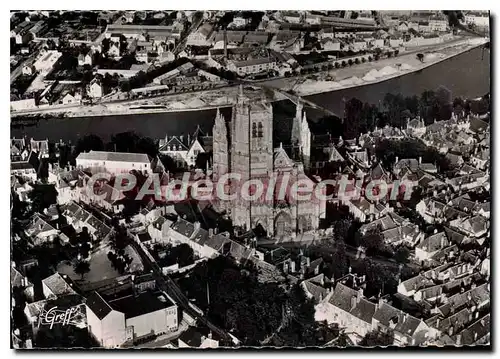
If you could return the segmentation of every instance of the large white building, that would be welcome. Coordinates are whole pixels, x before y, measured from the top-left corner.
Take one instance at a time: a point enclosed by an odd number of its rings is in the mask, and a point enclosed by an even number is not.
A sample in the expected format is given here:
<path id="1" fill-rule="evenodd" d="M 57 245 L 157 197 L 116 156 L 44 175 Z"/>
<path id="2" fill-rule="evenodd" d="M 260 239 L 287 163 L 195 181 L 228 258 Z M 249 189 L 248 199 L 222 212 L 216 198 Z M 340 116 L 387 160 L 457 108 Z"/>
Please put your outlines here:
<path id="1" fill-rule="evenodd" d="M 466 14 L 465 13 L 464 19 L 465 17 L 465 23 L 469 25 L 469 24 L 473 24 L 480 27 L 489 27 L 489 16 L 488 14 L 484 14 L 477 12 L 470 12 Z"/>
<path id="2" fill-rule="evenodd" d="M 103 151 L 92 151 L 85 153 L 80 153 L 76 159 L 76 164 L 78 168 L 85 169 L 90 169 L 93 173 L 106 172 L 115 174 L 118 173 L 126 173 L 134 170 L 143 172 L 147 174 L 147 173 L 152 171 L 151 161 L 147 154 L 135 153 L 107 152 Z"/>
<path id="3" fill-rule="evenodd" d="M 159 291 L 155 292 L 148 290 L 141 293 L 126 296 L 116 299 L 110 300 L 106 300 L 99 294 L 96 291 L 87 298 L 86 307 L 88 330 L 101 345 L 106 348 L 114 348 L 122 345 L 122 344 L 153 335 L 160 335 L 164 333 L 173 332 L 178 329 L 178 316 L 177 307 L 170 299 L 167 295 Z"/>

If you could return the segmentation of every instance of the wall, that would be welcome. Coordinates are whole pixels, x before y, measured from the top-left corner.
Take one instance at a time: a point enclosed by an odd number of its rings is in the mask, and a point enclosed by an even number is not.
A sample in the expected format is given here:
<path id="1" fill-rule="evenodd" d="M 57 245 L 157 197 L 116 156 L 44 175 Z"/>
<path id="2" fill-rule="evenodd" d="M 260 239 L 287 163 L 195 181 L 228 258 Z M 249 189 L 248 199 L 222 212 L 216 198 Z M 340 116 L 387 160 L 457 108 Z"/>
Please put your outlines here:
<path id="1" fill-rule="evenodd" d="M 175 306 L 163 309 L 136 317 L 126 319 L 126 327 L 133 326 L 134 328 L 134 338 L 139 338 L 146 335 L 164 333 L 168 331 L 174 331 L 178 328 L 177 319 L 177 309 Z"/>

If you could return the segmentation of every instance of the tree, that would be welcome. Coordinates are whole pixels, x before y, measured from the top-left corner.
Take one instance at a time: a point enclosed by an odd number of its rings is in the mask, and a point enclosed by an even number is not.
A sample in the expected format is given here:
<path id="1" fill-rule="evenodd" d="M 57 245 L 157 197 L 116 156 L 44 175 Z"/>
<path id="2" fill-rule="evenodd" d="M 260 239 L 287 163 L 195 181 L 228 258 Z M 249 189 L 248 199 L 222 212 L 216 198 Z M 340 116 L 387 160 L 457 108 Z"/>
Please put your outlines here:
<path id="1" fill-rule="evenodd" d="M 424 58 L 424 54 L 420 53 L 419 52 L 416 56 L 419 61 L 423 62 Z"/>
<path id="2" fill-rule="evenodd" d="M 210 152 L 202 152 L 198 154 L 195 161 L 195 166 L 196 168 L 205 170 L 210 163 L 210 161 L 212 157 L 212 153 Z"/>
<path id="3" fill-rule="evenodd" d="M 384 347 L 392 345 L 394 341 L 394 337 L 393 333 L 389 333 L 380 331 L 372 331 L 367 333 L 359 343 L 360 346 L 373 347 L 382 346 Z"/>
<path id="4" fill-rule="evenodd" d="M 57 199 L 58 193 L 53 184 L 49 185 L 45 184 L 33 184 L 33 190 L 28 193 L 28 196 L 32 202 L 31 205 L 34 212 L 42 213 L 44 209 L 48 208 L 53 204 L 57 204 Z"/>
<path id="5" fill-rule="evenodd" d="M 86 261 L 82 260 L 78 260 L 74 265 L 73 269 L 75 273 L 81 275 L 81 280 L 83 280 L 85 274 L 89 272 L 90 270 L 90 263 Z"/>
<path id="6" fill-rule="evenodd" d="M 396 251 L 394 258 L 397 262 L 402 263 L 407 263 L 410 255 L 410 251 L 407 247 L 403 246 L 400 246 Z"/>
<path id="7" fill-rule="evenodd" d="M 79 139 L 75 147 L 75 157 L 80 153 L 84 152 L 88 152 L 92 150 L 95 151 L 100 151 L 104 150 L 104 144 L 100 137 L 97 136 L 97 135 L 92 134 L 82 137 L 84 138 Z"/>
<path id="8" fill-rule="evenodd" d="M 383 238 L 381 231 L 377 226 L 376 228 L 370 229 L 366 234 L 361 237 L 361 245 L 367 249 L 367 251 L 375 252 L 373 251 L 379 251 L 384 247 Z"/>
<path id="9" fill-rule="evenodd" d="M 344 116 L 345 120 L 344 123 L 345 129 L 344 134 L 347 139 L 354 138 L 359 135 L 359 129 L 361 125 L 361 119 L 363 103 L 356 98 L 352 98 L 345 103 Z"/>

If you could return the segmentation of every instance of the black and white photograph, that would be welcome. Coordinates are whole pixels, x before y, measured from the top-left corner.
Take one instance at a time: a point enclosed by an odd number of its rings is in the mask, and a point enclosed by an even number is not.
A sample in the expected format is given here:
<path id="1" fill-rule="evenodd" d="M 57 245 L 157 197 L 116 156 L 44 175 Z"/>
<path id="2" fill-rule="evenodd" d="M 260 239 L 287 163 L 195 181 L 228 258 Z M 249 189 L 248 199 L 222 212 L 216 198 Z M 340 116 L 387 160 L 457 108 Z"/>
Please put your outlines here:
<path id="1" fill-rule="evenodd" d="M 19 351 L 43 349 L 143 349 L 220 351 L 255 348 L 354 350 L 378 349 L 491 350 L 491 177 L 491 14 L 489 10 L 290 10 L 10 10 L 10 113 L 6 115 L 10 129 L 10 241 L 10 347 Z"/>

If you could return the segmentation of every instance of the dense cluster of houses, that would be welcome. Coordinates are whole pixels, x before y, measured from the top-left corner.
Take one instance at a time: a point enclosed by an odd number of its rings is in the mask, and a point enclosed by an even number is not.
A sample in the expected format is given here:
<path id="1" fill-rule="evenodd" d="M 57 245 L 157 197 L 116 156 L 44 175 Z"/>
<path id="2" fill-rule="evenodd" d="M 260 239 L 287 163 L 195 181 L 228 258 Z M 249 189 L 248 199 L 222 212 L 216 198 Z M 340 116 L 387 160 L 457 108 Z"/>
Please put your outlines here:
<path id="1" fill-rule="evenodd" d="M 72 46 L 82 46 L 77 58 L 80 69 L 88 66 L 93 69 L 94 79 L 82 89 L 77 85 L 78 81 L 69 81 L 66 85 L 69 90 L 56 91 L 53 79 L 45 79 L 46 75 L 61 64 L 66 56 L 55 50 L 47 50 L 42 34 L 46 32 L 47 22 L 43 17 L 39 22 L 21 21 L 10 33 L 18 44 L 38 44 L 37 50 L 22 64 L 22 74 L 26 76 L 37 76 L 24 96 L 11 102 L 12 110 L 28 110 L 37 106 L 81 104 L 86 96 L 94 101 L 112 98 L 113 89 L 103 85 L 101 77 L 107 74 L 124 79 L 129 79 L 181 58 L 185 58 L 202 65 L 189 70 L 190 75 L 181 67 L 165 73 L 151 83 L 133 90 L 134 95 L 152 95 L 175 91 L 187 85 L 200 85 L 205 81 L 210 82 L 204 87 L 209 88 L 224 82 L 217 73 L 204 71 L 208 68 L 224 69 L 241 77 L 298 75 L 301 69 L 335 67 L 343 64 L 333 61 L 342 58 L 363 61 L 372 60 L 374 56 L 361 59 L 360 55 L 397 51 L 401 52 L 418 47 L 434 45 L 450 41 L 454 36 L 450 31 L 447 18 L 437 12 L 415 13 L 410 16 L 383 16 L 384 23 L 369 11 L 357 13 L 356 18 L 349 18 L 353 12 L 347 11 L 342 17 L 337 13 L 302 11 L 269 11 L 264 13 L 258 24 L 240 13 L 234 13 L 233 20 L 228 26 L 219 24 L 225 12 L 206 11 L 201 15 L 194 12 L 178 12 L 175 18 L 163 25 L 147 25 L 140 22 L 148 16 L 139 11 L 133 12 L 111 12 L 106 16 L 99 14 L 107 24 L 103 32 L 91 40 L 75 40 Z M 125 68 L 101 68 L 95 64 L 104 52 L 109 58 L 119 61 L 124 56 L 133 55 L 137 63 Z M 472 12 L 465 16 L 466 22 L 482 25 L 490 19 L 486 16 Z M 310 56 L 313 63 L 297 61 L 297 55 Z M 155 19 L 163 19 L 170 14 L 159 12 L 154 14 Z M 324 52 L 325 57 L 322 61 L 313 60 L 318 54 Z M 41 94 L 37 100 L 28 94 Z"/>

